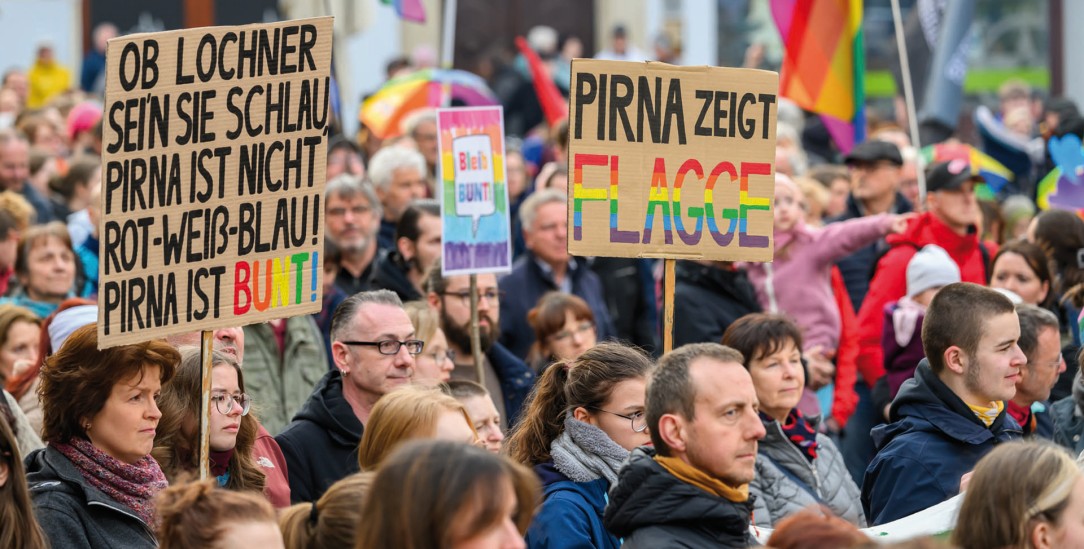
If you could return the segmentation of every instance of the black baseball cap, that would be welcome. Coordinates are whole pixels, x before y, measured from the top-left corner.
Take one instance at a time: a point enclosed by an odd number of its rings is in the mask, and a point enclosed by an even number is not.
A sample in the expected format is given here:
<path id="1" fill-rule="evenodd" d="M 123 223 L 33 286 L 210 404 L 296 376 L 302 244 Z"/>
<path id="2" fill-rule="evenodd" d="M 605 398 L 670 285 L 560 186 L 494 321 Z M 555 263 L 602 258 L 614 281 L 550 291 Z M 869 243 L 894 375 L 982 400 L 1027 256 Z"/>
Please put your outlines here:
<path id="1" fill-rule="evenodd" d="M 898 147 L 891 143 L 885 141 L 875 140 L 868 140 L 857 145 L 844 158 L 846 164 L 850 165 L 858 163 L 875 163 L 881 161 L 887 161 L 899 166 L 903 166 L 903 159 Z"/>
<path id="2" fill-rule="evenodd" d="M 982 177 L 972 172 L 970 163 L 962 158 L 934 164 L 928 169 L 926 180 L 926 188 L 928 192 L 932 192 L 952 190 L 958 190 L 966 181 L 983 182 Z"/>

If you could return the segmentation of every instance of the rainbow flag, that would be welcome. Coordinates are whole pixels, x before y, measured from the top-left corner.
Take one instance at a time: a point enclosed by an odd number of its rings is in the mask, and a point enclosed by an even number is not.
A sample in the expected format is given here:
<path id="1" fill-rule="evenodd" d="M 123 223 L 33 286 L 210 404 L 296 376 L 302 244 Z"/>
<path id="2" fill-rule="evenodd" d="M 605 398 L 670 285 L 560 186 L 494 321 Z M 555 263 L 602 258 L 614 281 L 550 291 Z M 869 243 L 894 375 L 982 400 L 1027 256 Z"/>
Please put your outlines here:
<path id="1" fill-rule="evenodd" d="M 382 4 L 393 6 L 397 14 L 401 19 L 418 23 L 423 23 L 427 20 L 424 6 L 421 0 L 381 0 Z"/>
<path id="2" fill-rule="evenodd" d="M 978 199 L 997 200 L 998 196 L 1015 177 L 1012 171 L 992 157 L 972 146 L 961 143 L 946 143 L 925 146 L 920 150 L 927 166 L 936 163 L 959 159 L 967 161 L 973 174 L 978 175 L 983 178 L 984 182 L 975 186 L 975 193 Z"/>
<path id="3" fill-rule="evenodd" d="M 783 42 L 785 51 L 781 72 L 781 95 L 793 101 L 805 110 L 819 114 L 840 150 L 846 153 L 865 138 L 864 89 L 864 50 L 861 26 L 863 9 L 861 0 L 771 0 L 771 10 Z"/>

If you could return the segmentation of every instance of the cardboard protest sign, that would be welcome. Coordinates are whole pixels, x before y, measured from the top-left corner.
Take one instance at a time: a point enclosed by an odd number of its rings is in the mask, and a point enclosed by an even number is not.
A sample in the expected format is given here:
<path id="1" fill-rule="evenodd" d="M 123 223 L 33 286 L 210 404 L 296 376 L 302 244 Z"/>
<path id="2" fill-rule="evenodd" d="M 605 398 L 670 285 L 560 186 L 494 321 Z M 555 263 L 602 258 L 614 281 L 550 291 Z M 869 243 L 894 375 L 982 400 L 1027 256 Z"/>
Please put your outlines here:
<path id="1" fill-rule="evenodd" d="M 257 25 L 205 28 L 124 36 L 108 42 L 103 130 L 103 161 L 100 236 L 99 346 L 103 348 L 186 332 L 241 325 L 319 311 L 322 302 L 323 190 L 325 181 L 332 29 L 332 17 Z"/>
<path id="2" fill-rule="evenodd" d="M 772 222 L 778 74 L 768 71 L 577 59 L 572 62 L 569 129 L 569 253 L 586 256 L 651 257 L 722 260 L 771 261 L 773 253 Z"/>
<path id="3" fill-rule="evenodd" d="M 441 167 L 440 174 L 443 256 L 441 274 L 448 275 L 508 272 L 511 268 L 511 236 L 504 156 L 503 110 L 497 107 L 439 109 L 437 114 Z"/>

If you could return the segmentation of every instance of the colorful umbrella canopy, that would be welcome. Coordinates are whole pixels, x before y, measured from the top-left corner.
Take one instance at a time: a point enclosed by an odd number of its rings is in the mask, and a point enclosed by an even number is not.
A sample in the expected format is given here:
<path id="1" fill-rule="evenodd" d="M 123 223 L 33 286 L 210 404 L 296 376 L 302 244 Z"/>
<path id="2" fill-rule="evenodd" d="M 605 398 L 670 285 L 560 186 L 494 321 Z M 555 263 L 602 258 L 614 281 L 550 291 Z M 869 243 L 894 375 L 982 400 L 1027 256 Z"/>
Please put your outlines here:
<path id="1" fill-rule="evenodd" d="M 400 134 L 400 121 L 412 112 L 422 108 L 451 106 L 454 102 L 459 106 L 479 106 L 498 105 L 499 101 L 480 76 L 465 71 L 448 69 L 423 69 L 389 81 L 363 103 L 359 118 L 377 137 L 384 138 L 394 137 Z"/>
<path id="2" fill-rule="evenodd" d="M 970 165 L 973 173 L 982 177 L 986 183 L 976 185 L 975 192 L 978 198 L 982 199 L 995 200 L 997 196 L 1013 178 L 1014 174 L 998 161 L 974 147 L 963 143 L 941 143 L 924 147 L 921 151 L 927 165 L 952 160 L 961 159 L 967 161 Z"/>

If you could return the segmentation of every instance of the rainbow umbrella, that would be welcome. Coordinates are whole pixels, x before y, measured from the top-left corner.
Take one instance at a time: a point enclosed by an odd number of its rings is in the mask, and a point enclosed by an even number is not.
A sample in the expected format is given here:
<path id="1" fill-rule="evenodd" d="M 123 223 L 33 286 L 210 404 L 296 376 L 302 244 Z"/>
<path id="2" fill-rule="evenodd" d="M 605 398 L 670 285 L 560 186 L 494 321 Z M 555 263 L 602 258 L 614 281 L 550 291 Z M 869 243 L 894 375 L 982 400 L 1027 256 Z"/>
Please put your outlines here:
<path id="1" fill-rule="evenodd" d="M 979 199 L 996 200 L 997 196 L 1013 178 L 1014 174 L 998 161 L 974 147 L 963 143 L 941 143 L 922 147 L 921 152 L 925 160 L 926 165 L 958 159 L 967 161 L 970 165 L 973 173 L 983 178 L 984 182 L 975 186 L 975 194 Z"/>
<path id="2" fill-rule="evenodd" d="M 377 137 L 384 138 L 394 137 L 400 134 L 400 121 L 412 112 L 421 108 L 452 106 L 454 101 L 457 106 L 486 106 L 499 104 L 498 99 L 481 77 L 469 72 L 450 69 L 424 69 L 388 81 L 362 104 L 359 118 Z"/>

